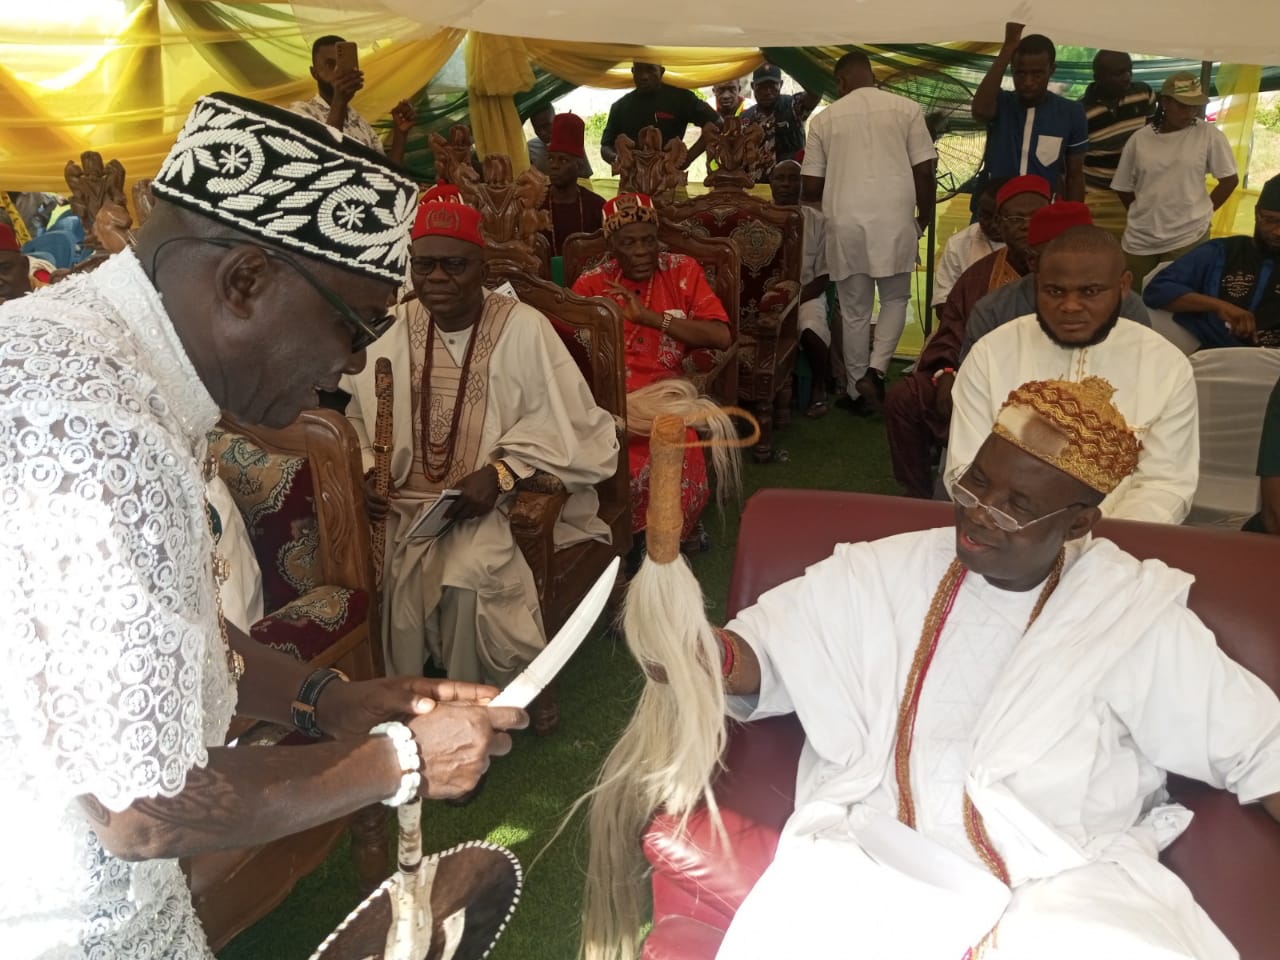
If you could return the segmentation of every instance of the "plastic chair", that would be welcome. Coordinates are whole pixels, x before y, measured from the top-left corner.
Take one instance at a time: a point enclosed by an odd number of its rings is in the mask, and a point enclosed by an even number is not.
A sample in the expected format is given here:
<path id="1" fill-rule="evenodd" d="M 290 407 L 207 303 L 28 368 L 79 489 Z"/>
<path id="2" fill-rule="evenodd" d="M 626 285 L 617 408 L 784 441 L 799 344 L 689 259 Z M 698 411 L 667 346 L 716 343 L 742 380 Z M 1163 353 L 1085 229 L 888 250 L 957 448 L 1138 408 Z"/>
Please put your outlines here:
<path id="1" fill-rule="evenodd" d="M 1280 376 L 1280 349 L 1242 347 L 1202 350 L 1189 357 L 1197 389 L 1199 411 L 1200 461 L 1199 480 L 1187 523 L 1198 526 L 1213 526 L 1237 529 L 1259 508 L 1259 485 L 1256 470 L 1261 430 L 1268 399 Z"/>

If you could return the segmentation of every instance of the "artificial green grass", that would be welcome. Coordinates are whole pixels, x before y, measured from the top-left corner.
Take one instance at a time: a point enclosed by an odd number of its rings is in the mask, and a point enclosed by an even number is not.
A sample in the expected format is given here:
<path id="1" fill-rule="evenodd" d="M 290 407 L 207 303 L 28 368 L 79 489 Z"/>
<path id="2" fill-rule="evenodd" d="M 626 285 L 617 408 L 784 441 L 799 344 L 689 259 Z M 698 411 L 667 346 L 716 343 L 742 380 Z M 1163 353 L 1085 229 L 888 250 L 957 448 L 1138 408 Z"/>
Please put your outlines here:
<path id="1" fill-rule="evenodd" d="M 469 807 L 453 808 L 437 803 L 424 804 L 423 843 L 429 853 L 466 840 L 484 838 L 511 848 L 526 868 L 524 892 L 512 922 L 492 955 L 495 960 L 570 960 L 576 955 L 586 843 L 582 815 L 539 857 L 570 805 L 589 788 L 601 761 L 628 719 L 641 685 L 640 674 L 620 639 L 601 627 L 565 669 L 559 687 L 562 726 L 551 738 L 518 733 L 511 755 L 494 761 L 485 789 Z M 775 433 L 774 445 L 789 452 L 789 461 L 758 465 L 745 458 L 744 496 L 766 487 L 794 487 L 890 493 L 898 490 L 890 472 L 882 419 L 858 418 L 833 406 L 824 418 L 811 421 L 798 412 L 791 426 Z M 221 960 L 304 960 L 360 900 L 346 840 L 342 841 L 319 869 L 303 879 L 280 907 L 234 940 L 218 955 Z M 738 527 L 738 505 L 726 509 L 722 524 L 713 506 L 704 514 L 713 548 L 693 558 L 693 568 L 705 591 L 711 622 L 722 622 Z"/>

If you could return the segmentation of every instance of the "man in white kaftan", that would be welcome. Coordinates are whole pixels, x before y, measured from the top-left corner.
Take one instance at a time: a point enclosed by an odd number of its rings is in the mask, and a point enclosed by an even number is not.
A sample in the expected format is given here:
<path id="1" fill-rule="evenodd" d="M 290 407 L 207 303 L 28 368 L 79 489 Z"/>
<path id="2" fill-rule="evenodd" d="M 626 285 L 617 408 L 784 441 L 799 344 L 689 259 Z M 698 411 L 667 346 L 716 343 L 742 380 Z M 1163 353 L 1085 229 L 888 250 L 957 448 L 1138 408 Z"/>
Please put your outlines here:
<path id="1" fill-rule="evenodd" d="M 759 671 L 755 695 L 729 698 L 731 713 L 744 721 L 795 711 L 805 730 L 794 813 L 784 828 L 775 859 L 738 911 L 718 955 L 722 959 L 847 955 L 958 960 L 970 954 L 1006 960 L 1066 960 L 1079 957 L 1134 960 L 1231 960 L 1237 953 L 1157 856 L 1190 822 L 1190 812 L 1166 801 L 1165 770 L 1199 779 L 1280 814 L 1280 702 L 1266 685 L 1219 650 L 1211 633 L 1185 605 L 1192 578 L 1157 561 L 1139 561 L 1105 540 L 1088 538 L 1101 493 L 1137 461 L 1132 442 L 1127 464 L 1080 455 L 1103 438 L 1113 451 L 1117 431 L 1087 427 L 1099 381 L 1023 385 L 1011 399 L 963 483 L 955 527 L 842 546 L 801 576 L 766 593 L 726 627 L 727 641 Z M 1104 478 L 1102 483 L 1062 485 L 1078 474 Z M 901 822 L 905 804 L 915 829 Z"/>
<path id="2" fill-rule="evenodd" d="M 953 471 L 968 464 L 988 433 L 990 423 L 1011 389 L 1030 379 L 1103 377 L 1116 387 L 1116 404 L 1143 443 L 1137 470 L 1105 498 L 1100 508 L 1107 517 L 1179 524 L 1187 515 L 1197 486 L 1199 457 L 1198 404 L 1192 370 L 1186 357 L 1163 336 L 1119 314 L 1119 302 L 1128 289 L 1128 275 L 1115 239 L 1099 227 L 1083 226 L 1066 231 L 1048 245 L 1041 256 L 1036 276 L 1038 313 L 1013 320 L 980 338 L 965 358 L 956 377 L 945 476 L 949 488 Z"/>
<path id="3" fill-rule="evenodd" d="M 911 274 L 917 261 L 919 236 L 932 215 L 935 198 L 933 167 L 937 157 L 920 106 L 907 98 L 879 90 L 865 56 L 855 51 L 840 59 L 835 69 L 840 98 L 812 119 L 802 166 L 806 200 L 821 200 L 826 224 L 826 259 L 830 277 L 837 285 L 843 322 L 843 349 L 850 397 L 862 396 L 875 403 L 883 399 L 883 378 L 905 326 Z M 872 311 L 877 290 L 881 304 L 873 348 L 869 345 Z"/>
<path id="4" fill-rule="evenodd" d="M 464 289 L 447 301 L 426 308 L 419 297 L 397 307 L 397 323 L 369 350 L 366 371 L 343 382 L 352 399 L 347 411 L 361 440 L 366 467 L 372 467 L 376 409 L 374 370 L 378 357 L 392 358 L 394 388 L 391 481 L 384 574 L 384 641 L 388 667 L 401 673 L 421 673 L 428 654 L 447 670 L 449 678 L 506 684 L 536 656 L 546 641 L 533 575 L 515 541 L 505 512 L 514 491 L 501 489 L 496 508 L 453 524 L 443 535 L 427 540 L 408 537 L 414 516 L 443 490 L 460 487 L 469 476 L 501 462 L 503 471 L 520 480 L 540 470 L 558 477 L 570 494 L 553 532 L 557 547 L 611 536 L 600 517 L 594 484 L 614 473 L 620 446 L 612 416 L 596 405 L 581 374 L 547 317 L 518 301 L 482 288 L 483 271 L 470 269 L 456 280 Z M 451 227 L 439 232 L 420 215 L 414 230 L 414 265 L 424 244 L 445 242 L 478 256 L 482 251 Z M 473 322 L 456 330 L 441 330 L 434 315 L 473 298 L 479 313 Z M 422 449 L 425 434 L 444 444 L 457 406 L 457 430 L 447 463 L 437 463 L 437 452 Z M 427 343 L 432 343 L 429 430 L 424 432 L 421 413 Z M 465 367 L 468 385 L 459 399 L 459 383 Z M 414 272 L 415 288 L 423 292 L 426 280 Z M 478 220 L 479 213 L 466 206 L 464 216 Z M 460 202 L 434 203 L 464 210 Z"/>

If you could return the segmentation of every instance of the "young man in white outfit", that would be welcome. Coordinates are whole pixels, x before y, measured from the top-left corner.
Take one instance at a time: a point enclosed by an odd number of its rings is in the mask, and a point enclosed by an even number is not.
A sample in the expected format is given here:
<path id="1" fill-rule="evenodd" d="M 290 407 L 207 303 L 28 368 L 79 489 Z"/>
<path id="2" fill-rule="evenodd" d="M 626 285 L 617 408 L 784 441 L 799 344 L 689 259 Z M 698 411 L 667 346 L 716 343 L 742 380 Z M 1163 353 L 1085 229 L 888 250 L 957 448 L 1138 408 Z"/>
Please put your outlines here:
<path id="1" fill-rule="evenodd" d="M 830 276 L 837 284 L 843 327 L 843 344 L 850 400 L 855 406 L 879 409 L 884 397 L 884 376 L 905 325 L 911 275 L 917 259 L 918 241 L 934 210 L 936 153 L 918 103 L 878 89 L 866 55 L 855 51 L 843 56 L 834 69 L 840 98 L 811 121 L 802 170 L 805 200 L 821 201 L 826 224 L 826 257 Z M 868 343 L 875 293 L 879 292 L 880 310 L 873 348 Z"/>

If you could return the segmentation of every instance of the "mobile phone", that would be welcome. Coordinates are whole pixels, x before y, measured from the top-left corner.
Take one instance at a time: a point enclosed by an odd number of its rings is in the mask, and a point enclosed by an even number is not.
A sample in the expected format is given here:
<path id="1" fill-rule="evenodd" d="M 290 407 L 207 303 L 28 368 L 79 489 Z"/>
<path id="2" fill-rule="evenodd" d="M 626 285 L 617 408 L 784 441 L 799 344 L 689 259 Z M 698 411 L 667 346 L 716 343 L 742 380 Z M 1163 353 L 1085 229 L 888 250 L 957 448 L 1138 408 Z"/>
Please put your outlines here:
<path id="1" fill-rule="evenodd" d="M 357 45 L 353 42 L 347 41 L 341 41 L 335 44 L 336 60 L 335 74 L 342 75 L 354 72 L 359 69 Z"/>

